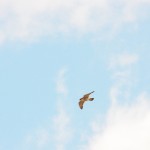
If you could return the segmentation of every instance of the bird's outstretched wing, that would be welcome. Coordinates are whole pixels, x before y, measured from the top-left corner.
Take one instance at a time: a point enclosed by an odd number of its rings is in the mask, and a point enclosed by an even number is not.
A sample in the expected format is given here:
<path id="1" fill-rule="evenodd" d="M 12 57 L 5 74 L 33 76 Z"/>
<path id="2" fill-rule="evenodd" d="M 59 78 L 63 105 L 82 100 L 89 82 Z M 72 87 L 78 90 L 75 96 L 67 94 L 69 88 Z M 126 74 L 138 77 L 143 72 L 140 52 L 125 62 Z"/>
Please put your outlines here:
<path id="1" fill-rule="evenodd" d="M 88 93 L 83 96 L 84 98 L 88 98 L 90 94 L 94 93 L 94 91 L 93 91 L 89 93 Z"/>
<path id="2" fill-rule="evenodd" d="M 80 110 L 81 109 L 83 109 L 83 105 L 85 101 L 84 100 L 80 100 L 79 103 Z"/>

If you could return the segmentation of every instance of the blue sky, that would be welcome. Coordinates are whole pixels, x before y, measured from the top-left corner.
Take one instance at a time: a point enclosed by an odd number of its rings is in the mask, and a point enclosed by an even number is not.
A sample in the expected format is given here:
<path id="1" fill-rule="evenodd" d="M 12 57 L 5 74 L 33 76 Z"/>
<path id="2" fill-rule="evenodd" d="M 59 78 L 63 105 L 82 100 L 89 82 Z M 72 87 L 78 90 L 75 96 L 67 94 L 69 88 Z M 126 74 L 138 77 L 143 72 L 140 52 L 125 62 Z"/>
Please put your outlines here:
<path id="1" fill-rule="evenodd" d="M 79 0 L 50 1 L 44 0 L 33 1 L 23 0 L 2 0 L 0 3 L 0 121 L 0 150 L 47 150 L 51 149 L 56 150 L 100 150 L 121 150 L 131 149 L 134 150 L 150 150 L 150 140 L 150 91 L 149 87 L 150 81 L 150 74 L 149 70 L 150 58 L 150 44 L 149 40 L 150 30 L 150 13 L 149 9 L 150 5 L 150 0 L 112 0 L 89 1 Z M 92 102 L 87 102 L 84 106 L 83 110 L 79 110 L 78 103 L 79 99 L 83 95 L 94 90 L 96 92 L 91 95 L 96 99 Z"/>

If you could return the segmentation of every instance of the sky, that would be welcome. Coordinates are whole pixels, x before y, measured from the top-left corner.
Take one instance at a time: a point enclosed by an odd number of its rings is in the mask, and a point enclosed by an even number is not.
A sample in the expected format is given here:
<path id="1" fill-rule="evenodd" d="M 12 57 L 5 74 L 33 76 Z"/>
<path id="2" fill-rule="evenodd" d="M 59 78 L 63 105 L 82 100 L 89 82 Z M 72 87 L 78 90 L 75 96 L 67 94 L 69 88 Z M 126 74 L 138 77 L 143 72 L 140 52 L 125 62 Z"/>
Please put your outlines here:
<path id="1" fill-rule="evenodd" d="M 149 68 L 150 60 L 150 0 L 62 0 L 0 0 L 0 150 L 86 150 L 150 150 L 150 144 L 150 74 Z M 95 91 L 92 95 L 94 101 L 85 103 L 84 108 L 81 110 L 78 105 L 79 100 L 84 94 Z"/>

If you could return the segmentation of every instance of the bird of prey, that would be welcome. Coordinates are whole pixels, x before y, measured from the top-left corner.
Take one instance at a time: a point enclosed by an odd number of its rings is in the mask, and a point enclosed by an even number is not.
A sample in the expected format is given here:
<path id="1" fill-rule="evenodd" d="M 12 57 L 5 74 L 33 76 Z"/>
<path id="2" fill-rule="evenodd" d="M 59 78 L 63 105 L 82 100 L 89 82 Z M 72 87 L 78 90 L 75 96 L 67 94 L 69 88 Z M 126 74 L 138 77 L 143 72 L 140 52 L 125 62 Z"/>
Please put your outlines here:
<path id="1" fill-rule="evenodd" d="M 79 106 L 82 110 L 83 109 L 83 105 L 85 101 L 93 101 L 94 99 L 95 98 L 90 98 L 90 94 L 91 94 L 95 91 L 93 91 L 89 93 L 84 95 L 81 99 L 80 97 Z"/>

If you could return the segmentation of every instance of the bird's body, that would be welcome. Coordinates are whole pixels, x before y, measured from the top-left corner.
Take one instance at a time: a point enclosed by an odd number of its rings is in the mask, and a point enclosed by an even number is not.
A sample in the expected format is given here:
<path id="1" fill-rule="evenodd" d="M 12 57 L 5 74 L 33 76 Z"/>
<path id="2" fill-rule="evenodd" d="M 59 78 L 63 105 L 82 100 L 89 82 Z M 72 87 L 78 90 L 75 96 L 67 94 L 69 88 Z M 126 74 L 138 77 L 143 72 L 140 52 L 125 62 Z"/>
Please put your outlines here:
<path id="1" fill-rule="evenodd" d="M 89 101 L 93 101 L 94 99 L 95 98 L 90 98 L 90 94 L 91 94 L 95 91 L 93 91 L 89 93 L 84 95 L 81 99 L 80 97 L 79 106 L 82 110 L 83 108 L 83 106 L 84 102 Z"/>

